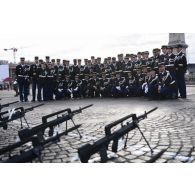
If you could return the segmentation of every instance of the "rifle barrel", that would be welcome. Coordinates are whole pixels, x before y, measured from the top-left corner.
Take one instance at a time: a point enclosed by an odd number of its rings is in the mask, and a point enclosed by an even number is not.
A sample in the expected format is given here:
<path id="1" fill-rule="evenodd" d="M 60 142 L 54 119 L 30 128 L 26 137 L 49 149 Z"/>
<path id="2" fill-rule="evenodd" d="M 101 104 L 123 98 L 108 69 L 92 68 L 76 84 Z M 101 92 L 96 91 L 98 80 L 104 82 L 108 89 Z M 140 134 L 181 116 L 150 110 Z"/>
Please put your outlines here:
<path id="1" fill-rule="evenodd" d="M 82 107 L 76 110 L 74 110 L 70 113 L 75 114 L 83 112 L 81 111 L 84 110 L 94 105 L 92 104 L 88 105 L 84 107 Z"/>
<path id="2" fill-rule="evenodd" d="M 152 113 L 153 112 L 159 108 L 157 107 L 156 107 L 152 109 L 147 112 L 144 113 L 144 114 L 137 117 L 138 121 L 140 119 L 146 118 L 148 114 Z"/>
<path id="3" fill-rule="evenodd" d="M 43 106 L 45 104 L 39 104 L 35 106 L 34 106 L 24 109 L 25 112 L 28 112 L 34 110 L 34 108 L 37 108 Z"/>
<path id="4" fill-rule="evenodd" d="M 12 104 L 18 103 L 20 101 L 15 101 L 8 103 L 4 104 L 0 104 L 0 109 L 7 107 Z"/>

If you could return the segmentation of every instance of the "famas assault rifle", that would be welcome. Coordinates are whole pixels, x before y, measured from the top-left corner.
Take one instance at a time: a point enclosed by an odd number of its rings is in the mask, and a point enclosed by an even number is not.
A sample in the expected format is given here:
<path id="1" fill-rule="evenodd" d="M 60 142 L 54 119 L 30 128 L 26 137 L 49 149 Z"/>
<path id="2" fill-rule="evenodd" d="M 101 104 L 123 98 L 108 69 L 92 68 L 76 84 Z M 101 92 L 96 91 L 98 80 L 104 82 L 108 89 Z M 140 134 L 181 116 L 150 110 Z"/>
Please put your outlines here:
<path id="1" fill-rule="evenodd" d="M 29 127 L 29 125 L 25 117 L 25 113 L 35 110 L 33 109 L 44 105 L 45 104 L 38 104 L 38 105 L 27 108 L 26 109 L 22 107 L 14 108 L 7 111 L 1 112 L 0 115 L 0 127 L 3 127 L 3 129 L 7 129 L 8 125 L 8 123 L 15 120 L 20 119 L 21 124 L 21 128 L 23 128 L 22 119 L 23 117 L 25 121 L 28 127 Z"/>
<path id="2" fill-rule="evenodd" d="M 30 129 L 24 129 L 18 132 L 20 133 L 18 134 L 21 140 L 24 140 L 35 135 L 39 136 L 40 139 L 42 139 L 46 128 L 50 128 L 49 129 L 48 135 L 51 136 L 54 134 L 54 128 L 58 125 L 62 123 L 66 122 L 66 125 L 65 132 L 68 134 L 69 131 L 67 127 L 67 121 L 70 120 L 71 120 L 74 126 L 76 126 L 73 119 L 73 116 L 80 113 L 84 110 L 92 106 L 92 104 L 72 111 L 70 108 L 59 111 L 56 112 L 42 117 L 42 124 L 39 125 Z M 80 137 L 81 139 L 82 137 L 78 129 L 78 128 L 76 129 Z M 53 117 L 58 117 L 54 119 L 50 121 L 47 121 Z M 60 116 L 58 115 L 63 114 Z"/>
<path id="3" fill-rule="evenodd" d="M 87 163 L 91 156 L 96 153 L 99 153 L 101 158 L 101 162 L 105 162 L 108 160 L 107 153 L 108 147 L 111 141 L 113 141 L 112 144 L 112 152 L 117 152 L 118 148 L 118 141 L 125 136 L 126 136 L 126 138 L 124 148 L 126 147 L 128 137 L 128 133 L 136 128 L 137 128 L 146 142 L 151 151 L 152 154 L 153 152 L 153 151 L 145 137 L 143 133 L 140 129 L 138 123 L 142 120 L 146 118 L 147 118 L 148 114 L 149 114 L 157 109 L 157 107 L 155 107 L 155 108 L 147 112 L 146 112 L 142 115 L 138 116 L 135 114 L 131 114 L 124 117 L 110 124 L 105 127 L 105 137 L 102 138 L 92 144 L 86 144 L 82 146 L 78 149 L 78 154 L 80 159 L 82 163 Z M 111 128 L 121 123 L 130 118 L 131 118 L 133 122 L 127 122 L 127 124 L 126 125 L 122 125 L 121 128 L 112 133 Z"/>

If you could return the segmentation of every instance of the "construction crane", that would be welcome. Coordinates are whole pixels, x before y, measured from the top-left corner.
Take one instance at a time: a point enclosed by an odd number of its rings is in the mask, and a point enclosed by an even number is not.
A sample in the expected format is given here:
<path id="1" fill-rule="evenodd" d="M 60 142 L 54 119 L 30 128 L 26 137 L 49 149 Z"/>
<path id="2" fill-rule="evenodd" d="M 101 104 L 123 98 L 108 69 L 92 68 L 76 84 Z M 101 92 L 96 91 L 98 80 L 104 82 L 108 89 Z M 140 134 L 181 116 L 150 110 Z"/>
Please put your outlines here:
<path id="1" fill-rule="evenodd" d="M 11 51 L 9 50 L 13 51 L 14 64 L 16 64 L 16 52 L 19 50 L 17 48 L 13 47 L 8 49 L 5 48 L 4 51 Z"/>

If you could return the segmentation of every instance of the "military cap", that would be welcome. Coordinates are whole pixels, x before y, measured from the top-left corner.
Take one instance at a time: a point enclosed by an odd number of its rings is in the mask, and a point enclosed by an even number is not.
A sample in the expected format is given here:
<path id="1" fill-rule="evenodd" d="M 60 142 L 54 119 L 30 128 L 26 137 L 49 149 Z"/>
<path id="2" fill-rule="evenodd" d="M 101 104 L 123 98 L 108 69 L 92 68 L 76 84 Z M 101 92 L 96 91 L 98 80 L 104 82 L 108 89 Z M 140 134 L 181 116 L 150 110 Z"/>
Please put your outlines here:
<path id="1" fill-rule="evenodd" d="M 95 59 L 95 57 L 93 56 L 91 56 L 91 59 Z"/>
<path id="2" fill-rule="evenodd" d="M 116 60 L 116 57 L 112 57 L 112 60 Z"/>
<path id="3" fill-rule="evenodd" d="M 136 58 L 138 56 L 134 54 L 133 57 Z"/>
<path id="4" fill-rule="evenodd" d="M 129 54 L 130 57 L 133 57 L 134 54 Z"/>
<path id="5" fill-rule="evenodd" d="M 155 48 L 154 47 L 153 52 L 159 52 L 161 50 L 159 48 Z"/>
<path id="6" fill-rule="evenodd" d="M 167 46 L 167 49 L 173 49 L 173 47 L 171 46 Z"/>
<path id="7" fill-rule="evenodd" d="M 62 61 L 60 59 L 56 59 L 57 63 L 58 62 Z"/>
<path id="8" fill-rule="evenodd" d="M 144 54 L 149 54 L 149 51 L 144 51 Z"/>
<path id="9" fill-rule="evenodd" d="M 25 61 L 25 58 L 23 57 L 20 58 L 21 61 Z"/>
<path id="10" fill-rule="evenodd" d="M 45 59 L 50 59 L 50 57 L 48 56 L 46 56 Z"/>
<path id="11" fill-rule="evenodd" d="M 41 59 L 39 59 L 39 62 L 42 63 L 44 61 Z"/>
<path id="12" fill-rule="evenodd" d="M 81 59 L 79 59 L 77 60 L 81 62 Z"/>
<path id="13" fill-rule="evenodd" d="M 125 59 L 129 59 L 129 57 L 127 56 L 125 56 Z"/>
<path id="14" fill-rule="evenodd" d="M 126 57 L 130 57 L 130 54 L 126 54 Z"/>
<path id="15" fill-rule="evenodd" d="M 66 60 L 62 60 L 63 63 L 66 63 Z"/>
<path id="16" fill-rule="evenodd" d="M 51 59 L 51 62 L 55 62 L 55 59 Z"/>
<path id="17" fill-rule="evenodd" d="M 182 44 L 178 44 L 174 47 L 177 48 L 183 48 L 183 45 Z"/>
<path id="18" fill-rule="evenodd" d="M 35 56 L 34 59 L 37 60 L 40 58 L 37 56 Z"/>
<path id="19" fill-rule="evenodd" d="M 84 59 L 84 61 L 88 61 L 88 59 Z"/>
<path id="20" fill-rule="evenodd" d="M 111 57 L 107 57 L 107 60 L 111 60 Z"/>
<path id="21" fill-rule="evenodd" d="M 77 59 L 73 59 L 73 61 L 77 61 Z"/>
<path id="22" fill-rule="evenodd" d="M 167 45 L 163 45 L 162 44 L 161 49 L 167 49 Z"/>
<path id="23" fill-rule="evenodd" d="M 101 60 L 101 57 L 97 57 L 98 60 Z"/>
<path id="24" fill-rule="evenodd" d="M 142 52 L 138 52 L 137 55 L 142 55 Z"/>

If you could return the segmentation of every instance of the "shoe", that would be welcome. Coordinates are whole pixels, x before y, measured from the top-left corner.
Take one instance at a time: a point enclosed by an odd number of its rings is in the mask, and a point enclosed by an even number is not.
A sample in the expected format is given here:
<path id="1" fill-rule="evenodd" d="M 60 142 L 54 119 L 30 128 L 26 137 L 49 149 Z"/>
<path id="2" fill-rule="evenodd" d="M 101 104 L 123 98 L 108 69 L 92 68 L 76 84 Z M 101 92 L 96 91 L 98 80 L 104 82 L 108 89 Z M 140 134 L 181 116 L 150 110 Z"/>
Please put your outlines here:
<path id="1" fill-rule="evenodd" d="M 35 100 L 31 100 L 31 102 L 35 102 Z"/>

